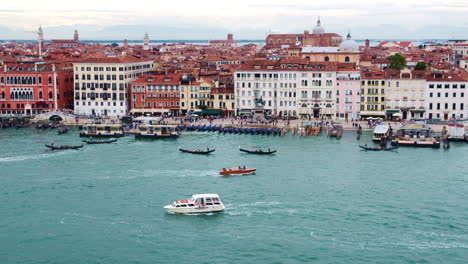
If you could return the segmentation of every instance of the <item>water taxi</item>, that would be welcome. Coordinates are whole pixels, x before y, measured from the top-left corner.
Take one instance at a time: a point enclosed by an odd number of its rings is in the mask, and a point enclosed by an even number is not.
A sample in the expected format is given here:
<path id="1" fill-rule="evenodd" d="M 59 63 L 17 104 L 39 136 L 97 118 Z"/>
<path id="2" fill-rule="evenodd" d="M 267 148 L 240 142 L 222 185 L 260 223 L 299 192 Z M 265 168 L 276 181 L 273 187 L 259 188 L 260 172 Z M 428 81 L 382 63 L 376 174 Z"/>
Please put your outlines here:
<path id="1" fill-rule="evenodd" d="M 425 147 L 440 148 L 440 140 L 434 137 L 434 134 L 431 128 L 425 124 L 410 124 L 402 127 L 398 130 L 396 136 L 391 142 L 391 146 L 404 146 Z"/>
<path id="2" fill-rule="evenodd" d="M 219 171 L 219 174 L 224 175 L 242 174 L 246 174 L 255 172 L 257 170 L 254 168 L 248 168 L 242 167 L 238 166 L 240 167 L 228 168 L 224 168 Z"/>
<path id="3" fill-rule="evenodd" d="M 177 128 L 177 126 L 173 125 L 141 125 L 137 134 L 135 134 L 135 138 L 176 138 L 180 136 L 180 134 Z"/>
<path id="4" fill-rule="evenodd" d="M 374 130 L 373 135 L 373 140 L 376 141 L 381 141 L 382 138 L 387 138 L 389 137 L 391 132 L 390 127 L 389 125 L 377 125 Z"/>
<path id="5" fill-rule="evenodd" d="M 311 121 L 307 122 L 303 122 L 300 128 L 299 129 L 299 135 L 304 136 L 313 135 L 317 136 L 320 134 L 321 130 L 321 122 L 317 121 Z"/>
<path id="6" fill-rule="evenodd" d="M 195 213 L 203 213 L 220 212 L 224 210 L 225 208 L 224 204 L 221 201 L 218 194 L 194 194 L 191 198 L 187 199 L 183 199 L 176 201 L 169 205 L 164 206 L 164 208 L 167 212 L 174 213 L 184 214 Z"/>
<path id="7" fill-rule="evenodd" d="M 124 133 L 122 125 L 116 124 L 86 124 L 88 125 L 83 125 L 83 130 L 80 134 L 81 137 L 120 137 L 124 136 Z"/>

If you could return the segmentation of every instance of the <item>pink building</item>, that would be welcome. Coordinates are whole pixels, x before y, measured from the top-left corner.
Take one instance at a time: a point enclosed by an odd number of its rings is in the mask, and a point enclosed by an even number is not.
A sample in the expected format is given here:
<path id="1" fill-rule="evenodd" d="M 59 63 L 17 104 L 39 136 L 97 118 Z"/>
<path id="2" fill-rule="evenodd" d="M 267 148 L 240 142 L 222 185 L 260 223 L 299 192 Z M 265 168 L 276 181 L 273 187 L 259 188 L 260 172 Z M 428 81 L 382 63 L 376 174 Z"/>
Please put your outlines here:
<path id="1" fill-rule="evenodd" d="M 360 70 L 356 69 L 355 65 L 351 64 L 338 64 L 336 86 L 336 119 L 360 119 Z"/>

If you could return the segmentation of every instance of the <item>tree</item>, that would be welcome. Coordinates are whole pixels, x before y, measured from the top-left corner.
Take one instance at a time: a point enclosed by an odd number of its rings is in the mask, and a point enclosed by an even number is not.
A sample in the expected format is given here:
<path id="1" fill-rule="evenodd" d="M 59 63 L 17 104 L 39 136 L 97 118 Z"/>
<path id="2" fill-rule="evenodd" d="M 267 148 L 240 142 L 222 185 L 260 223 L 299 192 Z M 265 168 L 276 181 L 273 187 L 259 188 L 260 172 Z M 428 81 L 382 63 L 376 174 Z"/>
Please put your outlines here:
<path id="1" fill-rule="evenodd" d="M 118 47 L 119 45 L 118 44 L 114 42 L 115 43 L 113 43 L 109 46 L 114 47 Z"/>
<path id="2" fill-rule="evenodd" d="M 394 70 L 400 70 L 405 68 L 407 64 L 405 57 L 398 53 L 395 53 L 397 54 L 388 57 L 387 60 L 389 60 L 389 64 L 390 63 L 389 67 Z"/>
<path id="3" fill-rule="evenodd" d="M 420 61 L 420 62 L 417 63 L 414 69 L 417 70 L 424 70 L 422 71 L 426 70 L 426 66 L 425 62 Z"/>

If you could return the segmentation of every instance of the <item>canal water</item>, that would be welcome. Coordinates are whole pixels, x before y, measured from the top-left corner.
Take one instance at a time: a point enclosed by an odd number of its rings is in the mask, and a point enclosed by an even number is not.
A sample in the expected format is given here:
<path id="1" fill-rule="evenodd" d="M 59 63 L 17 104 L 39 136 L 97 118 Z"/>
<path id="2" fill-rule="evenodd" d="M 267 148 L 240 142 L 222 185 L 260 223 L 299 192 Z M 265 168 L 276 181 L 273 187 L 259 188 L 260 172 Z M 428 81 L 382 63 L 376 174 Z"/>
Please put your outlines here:
<path id="1" fill-rule="evenodd" d="M 133 136 L 121 138 L 117 143 L 85 146 L 78 150 L 50 151 L 43 146 L 55 140 L 55 144 L 81 144 L 77 128 L 64 135 L 58 135 L 56 130 L 39 131 L 32 128 L 0 130 L 0 263 L 7 263 L 467 263 L 468 256 L 468 145 L 455 142 L 450 150 L 436 149 L 402 148 L 389 152 L 359 151 L 358 144 L 372 144 L 370 132 L 365 132 L 360 141 L 356 141 L 355 132 L 345 132 L 341 141 L 323 136 L 316 137 L 243 135 L 226 135 L 210 132 L 186 132 L 177 140 L 135 140 Z M 218 193 L 227 207 L 224 213 L 208 215 L 173 215 L 165 213 L 162 206 L 197 193 Z M 240 165 L 257 168 L 256 175 L 240 176 L 219 176 L 218 169 Z M 249 155 L 238 151 L 239 146 L 246 148 L 268 147 L 279 151 L 276 155 L 266 156 Z M 178 146 L 191 149 L 213 147 L 217 150 L 209 157 L 178 152 Z"/>

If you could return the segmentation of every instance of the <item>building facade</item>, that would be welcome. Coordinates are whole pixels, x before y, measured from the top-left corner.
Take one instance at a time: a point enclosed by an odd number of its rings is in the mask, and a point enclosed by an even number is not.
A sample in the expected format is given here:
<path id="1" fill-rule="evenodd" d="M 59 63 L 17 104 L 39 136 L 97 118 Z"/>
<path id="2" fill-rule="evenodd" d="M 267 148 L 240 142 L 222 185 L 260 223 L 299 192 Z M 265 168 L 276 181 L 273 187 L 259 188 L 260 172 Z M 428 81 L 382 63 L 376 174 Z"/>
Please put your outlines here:
<path id="1" fill-rule="evenodd" d="M 82 115 L 90 115 L 121 116 L 127 114 L 129 109 L 129 91 L 130 83 L 141 75 L 148 74 L 153 67 L 153 60 L 144 60 L 133 57 L 116 57 L 114 58 L 89 58 L 73 64 L 75 77 L 74 81 L 75 99 L 75 113 Z"/>
<path id="2" fill-rule="evenodd" d="M 131 83 L 130 94 L 130 106 L 131 108 L 130 113 L 138 115 L 149 114 L 171 114 L 178 115 L 180 108 L 180 96 L 179 81 L 181 76 L 177 74 L 167 74 L 165 75 L 141 75 L 136 80 Z"/>
<path id="3" fill-rule="evenodd" d="M 385 72 L 381 71 L 366 71 L 361 73 L 361 100 L 360 104 L 361 109 L 360 113 L 361 117 L 385 117 L 385 89 L 386 85 Z"/>
<path id="4" fill-rule="evenodd" d="M 352 65 L 348 65 L 347 68 L 344 64 L 342 67 L 338 66 L 338 70 L 336 76 L 337 79 L 336 82 L 337 87 L 336 92 L 336 118 L 343 119 L 360 119 L 360 108 L 361 76 L 361 72 Z"/>
<path id="5" fill-rule="evenodd" d="M 31 115 L 61 109 L 73 109 L 73 69 L 70 63 L 18 63 L 14 64 L 4 64 L 0 72 L 0 113 L 14 115 Z"/>
<path id="6" fill-rule="evenodd" d="M 457 74 L 437 73 L 433 73 L 427 76 L 426 91 L 427 102 L 426 106 L 427 110 L 427 118 L 432 119 L 450 120 L 451 119 L 466 119 L 468 115 L 467 103 L 468 105 L 467 93 L 468 79 Z"/>
<path id="7" fill-rule="evenodd" d="M 332 118 L 335 114 L 336 67 L 336 64 L 314 63 L 304 60 L 288 60 L 283 59 L 276 61 L 267 60 L 259 61 L 250 61 L 241 66 L 234 74 L 236 106 L 236 114 L 248 114 L 263 113 L 269 115 L 277 116 L 327 118 Z"/>
<path id="8" fill-rule="evenodd" d="M 389 119 L 396 117 L 404 119 L 421 119 L 425 118 L 426 106 L 426 76 L 424 71 L 417 71 L 403 70 L 401 71 L 387 71 L 386 74 L 385 101 L 385 110 L 386 118 Z"/>

